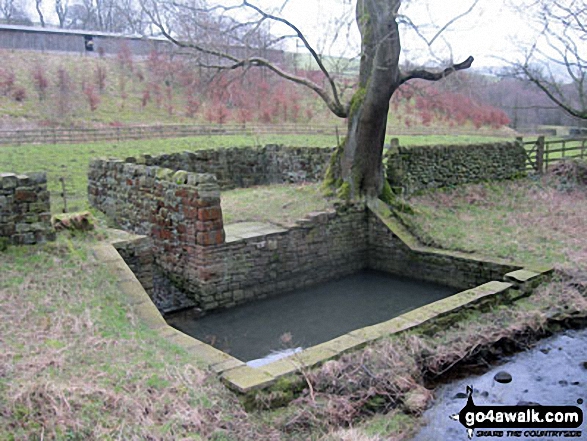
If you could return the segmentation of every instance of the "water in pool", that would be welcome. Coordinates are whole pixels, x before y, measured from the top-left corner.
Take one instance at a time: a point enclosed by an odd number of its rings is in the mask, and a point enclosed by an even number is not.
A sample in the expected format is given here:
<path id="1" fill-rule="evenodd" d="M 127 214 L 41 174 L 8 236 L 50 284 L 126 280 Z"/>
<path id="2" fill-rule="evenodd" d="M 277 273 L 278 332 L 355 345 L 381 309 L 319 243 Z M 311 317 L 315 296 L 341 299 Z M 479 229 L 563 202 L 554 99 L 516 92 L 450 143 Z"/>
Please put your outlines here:
<path id="1" fill-rule="evenodd" d="M 209 344 L 243 361 L 259 359 L 286 348 L 306 348 L 330 340 L 353 330 L 385 321 L 416 308 L 457 293 L 456 289 L 428 282 L 388 274 L 371 270 L 366 270 L 347 277 L 220 311 L 197 319 L 190 313 L 181 313 L 168 317 L 168 323 L 185 333 Z M 287 343 L 283 342 L 283 335 L 289 336 Z"/>

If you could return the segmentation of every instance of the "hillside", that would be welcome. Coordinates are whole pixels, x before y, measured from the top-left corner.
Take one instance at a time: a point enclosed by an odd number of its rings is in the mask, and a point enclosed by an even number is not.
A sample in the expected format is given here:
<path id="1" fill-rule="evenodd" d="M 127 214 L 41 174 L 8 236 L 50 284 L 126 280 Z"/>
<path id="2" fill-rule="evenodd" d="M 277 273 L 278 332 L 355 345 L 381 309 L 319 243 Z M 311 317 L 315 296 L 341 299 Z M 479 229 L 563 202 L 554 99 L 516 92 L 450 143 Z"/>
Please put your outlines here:
<path id="1" fill-rule="evenodd" d="M 319 98 L 310 90 L 282 79 L 263 69 L 250 70 L 245 74 L 234 72 L 213 75 L 193 65 L 190 59 L 152 52 L 148 57 L 133 57 L 128 48 L 122 45 L 117 55 L 112 57 L 101 57 L 97 54 L 84 54 L 46 53 L 27 51 L 0 51 L 0 56 L 4 62 L 0 68 L 0 130 L 48 127 L 91 127 L 169 124 L 223 124 L 227 123 L 273 125 L 282 123 L 305 125 L 312 124 L 345 125 L 342 121 L 331 114 Z M 439 133 L 449 133 L 459 129 L 474 130 L 482 127 L 499 128 L 508 122 L 502 111 L 470 99 L 464 100 L 432 86 L 416 85 L 405 89 L 394 98 L 389 121 L 389 129 L 437 128 Z M 303 75 L 317 83 L 325 81 L 318 71 L 297 69 L 298 75 Z M 347 74 L 342 81 L 348 86 L 345 99 L 350 97 L 352 79 Z"/>

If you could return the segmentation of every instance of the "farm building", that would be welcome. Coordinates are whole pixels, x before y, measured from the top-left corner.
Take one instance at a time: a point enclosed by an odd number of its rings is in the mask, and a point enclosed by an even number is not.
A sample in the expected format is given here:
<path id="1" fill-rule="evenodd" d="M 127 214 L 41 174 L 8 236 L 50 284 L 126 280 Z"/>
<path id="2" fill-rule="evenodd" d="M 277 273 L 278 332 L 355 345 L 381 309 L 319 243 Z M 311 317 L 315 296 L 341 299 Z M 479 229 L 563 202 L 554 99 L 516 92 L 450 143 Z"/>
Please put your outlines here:
<path id="1" fill-rule="evenodd" d="M 126 44 L 134 56 L 146 56 L 154 50 L 161 52 L 175 48 L 165 37 L 145 37 L 137 35 L 129 35 L 117 34 L 94 31 L 74 30 L 55 28 L 43 28 L 27 26 L 8 25 L 0 24 L 0 49 L 19 50 L 54 51 L 80 53 L 115 54 L 120 51 L 121 45 Z M 261 49 L 255 53 L 275 63 L 281 64 L 285 60 L 284 51 L 275 49 Z M 227 51 L 237 57 L 244 57 L 248 54 L 252 56 L 249 49 L 242 47 L 232 47 Z M 208 56 L 204 63 L 215 64 Z"/>
<path id="2" fill-rule="evenodd" d="M 160 50 L 166 47 L 170 47 L 170 43 L 164 38 L 151 37 L 131 36 L 93 31 L 73 30 L 53 28 L 43 28 L 26 26 L 6 25 L 0 25 L 0 49 L 75 52 L 79 53 L 90 52 L 109 54 L 114 54 L 118 52 L 122 43 L 125 42 L 133 55 L 147 55 L 154 49 Z"/>

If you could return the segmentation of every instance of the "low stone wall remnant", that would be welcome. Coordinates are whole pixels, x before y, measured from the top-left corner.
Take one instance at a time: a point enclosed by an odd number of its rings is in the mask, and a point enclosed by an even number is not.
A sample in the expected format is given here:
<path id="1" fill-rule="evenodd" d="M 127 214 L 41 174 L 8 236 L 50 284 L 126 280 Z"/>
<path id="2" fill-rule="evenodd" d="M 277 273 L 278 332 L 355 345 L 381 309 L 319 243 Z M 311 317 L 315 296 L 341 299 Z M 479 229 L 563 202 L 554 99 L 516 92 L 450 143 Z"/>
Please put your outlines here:
<path id="1" fill-rule="evenodd" d="M 55 239 L 55 233 L 51 223 L 51 213 L 46 174 L 42 173 L 16 174 L 12 173 L 0 173 L 0 237 L 11 244 L 17 245 L 41 243 Z"/>

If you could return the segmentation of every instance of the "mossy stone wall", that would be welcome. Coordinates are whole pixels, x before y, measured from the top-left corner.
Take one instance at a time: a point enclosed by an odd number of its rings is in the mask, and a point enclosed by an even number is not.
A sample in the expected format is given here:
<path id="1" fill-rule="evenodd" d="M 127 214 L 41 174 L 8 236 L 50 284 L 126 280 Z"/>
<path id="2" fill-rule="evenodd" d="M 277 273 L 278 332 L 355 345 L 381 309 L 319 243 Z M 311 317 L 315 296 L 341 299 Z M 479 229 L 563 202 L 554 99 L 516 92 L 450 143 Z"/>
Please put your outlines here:
<path id="1" fill-rule="evenodd" d="M 189 172 L 214 174 L 221 189 L 229 189 L 271 184 L 293 182 L 317 182 L 324 178 L 329 160 L 335 148 L 301 147 L 290 147 L 279 145 L 267 145 L 263 147 L 251 147 L 216 149 L 190 151 L 153 156 L 147 155 L 136 158 L 137 162 L 147 165 L 158 166 L 175 170 L 185 170 Z"/>
<path id="2" fill-rule="evenodd" d="M 472 145 L 421 146 L 413 147 L 393 147 L 385 153 L 387 177 L 392 189 L 402 189 L 405 195 L 426 189 L 437 188 L 484 181 L 511 179 L 523 175 L 526 168 L 526 154 L 523 146 L 516 142 L 503 142 L 499 143 Z"/>
<path id="3" fill-rule="evenodd" d="M 5 242 L 16 245 L 41 243 L 55 239 L 55 233 L 51 223 L 49 192 L 47 190 L 47 178 L 45 173 L 16 174 L 12 173 L 0 173 L 0 246 Z"/>

